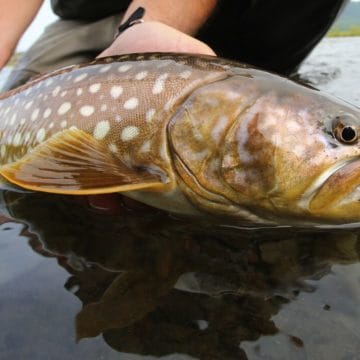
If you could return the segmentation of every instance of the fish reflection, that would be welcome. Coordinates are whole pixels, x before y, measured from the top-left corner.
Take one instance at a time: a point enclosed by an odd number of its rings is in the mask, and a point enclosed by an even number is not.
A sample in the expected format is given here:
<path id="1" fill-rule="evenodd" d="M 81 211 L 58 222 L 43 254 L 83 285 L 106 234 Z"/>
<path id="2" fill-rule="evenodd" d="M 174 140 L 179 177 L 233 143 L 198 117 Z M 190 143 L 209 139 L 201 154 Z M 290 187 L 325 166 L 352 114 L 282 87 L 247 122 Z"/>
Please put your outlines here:
<path id="1" fill-rule="evenodd" d="M 195 221 L 183 221 L 156 210 L 123 211 L 122 215 L 104 215 L 88 207 L 86 203 L 71 198 L 37 193 L 29 194 L 5 192 L 2 206 L 6 208 L 12 221 L 26 223 L 22 234 L 28 236 L 30 246 L 39 254 L 56 258 L 59 264 L 71 274 L 64 286 L 82 301 L 82 308 L 75 318 L 77 340 L 102 335 L 107 344 L 121 352 L 160 356 L 175 353 L 187 354 L 199 359 L 245 359 L 248 355 L 241 344 L 258 341 L 263 335 L 284 336 L 289 346 L 287 358 L 295 358 L 293 351 L 304 355 L 313 335 L 304 331 L 301 336 L 294 332 L 284 330 L 274 319 L 283 309 L 299 300 L 302 294 L 310 294 L 317 290 L 316 281 L 331 273 L 333 265 L 358 263 L 360 247 L 357 232 L 344 230 L 331 232 L 287 229 L 264 229 L 247 231 L 222 227 L 218 224 Z M 329 353 L 333 352 L 331 331 L 320 327 L 330 315 L 337 320 L 330 303 L 324 302 L 321 309 L 322 313 L 312 319 L 312 309 L 308 309 L 309 316 L 303 320 L 305 329 L 310 324 L 318 324 L 320 331 L 330 333 L 327 338 Z M 359 353 L 359 334 L 353 331 L 346 345 L 351 355 Z M 344 325 L 339 322 L 337 331 L 351 331 Z M 341 354 L 341 347 L 336 345 L 337 356 Z M 346 296 L 334 291 L 334 297 Z"/>

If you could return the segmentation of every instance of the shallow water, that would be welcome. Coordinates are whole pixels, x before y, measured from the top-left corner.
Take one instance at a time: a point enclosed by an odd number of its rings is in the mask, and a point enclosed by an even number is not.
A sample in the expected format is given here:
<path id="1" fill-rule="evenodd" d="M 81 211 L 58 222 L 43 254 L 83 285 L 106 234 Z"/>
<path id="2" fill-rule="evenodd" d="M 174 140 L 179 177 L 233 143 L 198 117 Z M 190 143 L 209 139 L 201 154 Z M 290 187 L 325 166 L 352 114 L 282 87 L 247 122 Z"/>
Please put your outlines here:
<path id="1" fill-rule="evenodd" d="M 174 359 L 360 359 L 360 248 L 359 231 L 317 231 L 284 229 L 242 230 L 201 222 L 182 221 L 156 210 L 129 210 L 124 207 L 122 215 L 103 214 L 89 208 L 85 199 L 32 193 L 27 194 L 5 191 L 1 193 L 0 210 L 0 354 L 0 359 Z M 326 39 L 303 66 L 301 75 L 315 84 L 352 102 L 360 104 L 359 72 L 360 38 L 347 39 Z"/>

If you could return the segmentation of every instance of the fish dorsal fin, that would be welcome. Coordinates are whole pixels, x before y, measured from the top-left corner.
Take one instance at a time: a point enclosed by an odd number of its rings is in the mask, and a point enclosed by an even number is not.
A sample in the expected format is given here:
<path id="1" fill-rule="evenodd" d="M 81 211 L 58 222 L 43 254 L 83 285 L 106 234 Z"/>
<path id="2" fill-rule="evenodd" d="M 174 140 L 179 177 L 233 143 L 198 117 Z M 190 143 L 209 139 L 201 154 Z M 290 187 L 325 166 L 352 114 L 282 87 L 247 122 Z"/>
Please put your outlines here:
<path id="1" fill-rule="evenodd" d="M 24 188 L 37 191 L 64 194 L 79 195 L 98 194 L 155 188 L 161 188 L 167 185 L 161 180 L 161 176 L 145 169 L 139 169 L 130 167 L 125 164 L 111 152 L 105 143 L 97 140 L 90 135 L 78 129 L 69 129 L 56 134 L 48 140 L 34 148 L 32 152 L 15 162 L 4 166 L 0 168 L 0 174 L 10 182 Z"/>

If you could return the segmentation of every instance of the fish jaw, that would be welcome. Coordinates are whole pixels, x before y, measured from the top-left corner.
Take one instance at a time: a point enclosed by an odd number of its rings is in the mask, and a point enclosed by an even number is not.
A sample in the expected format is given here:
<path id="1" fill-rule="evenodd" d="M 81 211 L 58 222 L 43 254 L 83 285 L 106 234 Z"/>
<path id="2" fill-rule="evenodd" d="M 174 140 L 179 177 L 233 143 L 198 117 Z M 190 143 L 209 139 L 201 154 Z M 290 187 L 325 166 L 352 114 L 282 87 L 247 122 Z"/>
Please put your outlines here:
<path id="1" fill-rule="evenodd" d="M 303 200 L 303 204 L 306 204 L 308 210 L 313 217 L 321 219 L 328 219 L 329 222 L 340 223 L 359 223 L 360 213 L 360 158 L 356 157 L 339 163 L 329 169 L 323 175 L 323 179 L 320 179 L 315 189 L 312 193 L 304 194 Z"/>

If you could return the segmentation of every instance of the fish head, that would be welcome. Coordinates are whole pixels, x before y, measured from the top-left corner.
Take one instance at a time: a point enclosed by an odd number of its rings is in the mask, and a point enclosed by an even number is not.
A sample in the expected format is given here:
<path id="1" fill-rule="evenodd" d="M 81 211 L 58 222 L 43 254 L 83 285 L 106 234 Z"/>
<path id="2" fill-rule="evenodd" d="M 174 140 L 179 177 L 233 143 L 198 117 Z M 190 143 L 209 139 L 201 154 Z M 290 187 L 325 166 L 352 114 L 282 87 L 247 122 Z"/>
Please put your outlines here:
<path id="1" fill-rule="evenodd" d="M 170 143 L 175 155 L 175 167 L 188 197 L 199 207 L 217 214 L 222 213 L 254 222 L 284 224 L 300 226 L 311 224 L 343 224 L 360 223 L 360 110 L 346 102 L 284 78 L 259 71 L 248 71 L 201 88 L 192 94 L 170 123 Z"/>
<path id="2" fill-rule="evenodd" d="M 263 86 L 261 95 L 244 111 L 240 113 L 233 126 L 224 138 L 224 148 L 222 152 L 221 175 L 226 184 L 237 193 L 231 200 L 240 202 L 253 212 L 262 217 L 297 225 L 312 223 L 329 224 L 360 223 L 360 109 L 341 100 L 312 89 L 287 80 L 276 79 Z"/>

